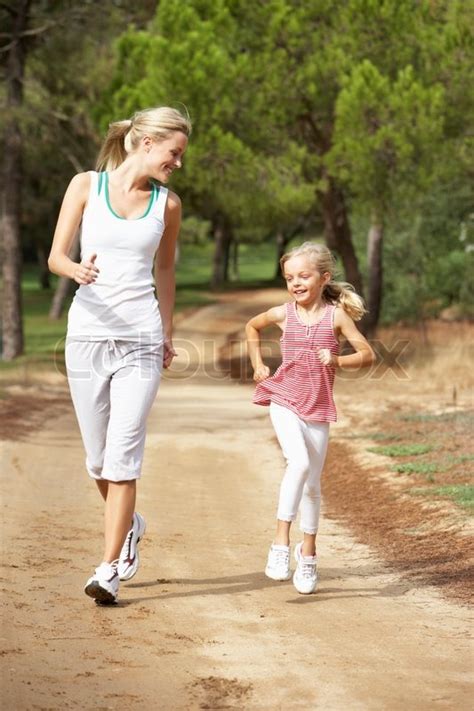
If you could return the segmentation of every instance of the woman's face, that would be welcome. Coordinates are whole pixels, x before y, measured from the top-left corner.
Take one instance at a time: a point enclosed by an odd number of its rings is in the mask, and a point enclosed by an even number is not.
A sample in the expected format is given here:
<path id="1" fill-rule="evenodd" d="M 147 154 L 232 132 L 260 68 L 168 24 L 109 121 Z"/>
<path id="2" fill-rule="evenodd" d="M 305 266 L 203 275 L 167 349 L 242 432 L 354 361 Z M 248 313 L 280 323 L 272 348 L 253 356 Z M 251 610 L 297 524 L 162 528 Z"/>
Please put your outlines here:
<path id="1" fill-rule="evenodd" d="M 175 131 L 167 138 L 161 141 L 156 141 L 146 137 L 144 141 L 146 164 L 150 177 L 162 183 L 166 183 L 174 170 L 181 167 L 182 163 L 182 158 L 187 147 L 188 139 L 186 135 L 179 131 Z"/>

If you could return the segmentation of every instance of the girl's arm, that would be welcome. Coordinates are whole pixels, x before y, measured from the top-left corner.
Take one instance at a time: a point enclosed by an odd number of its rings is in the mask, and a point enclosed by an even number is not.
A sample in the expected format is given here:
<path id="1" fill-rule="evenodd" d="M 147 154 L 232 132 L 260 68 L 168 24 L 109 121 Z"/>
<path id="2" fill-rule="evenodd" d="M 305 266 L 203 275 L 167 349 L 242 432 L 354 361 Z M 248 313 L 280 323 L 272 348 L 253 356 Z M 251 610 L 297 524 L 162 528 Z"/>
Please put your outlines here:
<path id="1" fill-rule="evenodd" d="M 286 307 L 283 305 L 272 308 L 265 312 L 259 314 L 253 318 L 247 323 L 245 328 L 249 355 L 254 371 L 253 379 L 258 383 L 270 376 L 270 369 L 263 362 L 261 352 L 260 335 L 260 331 L 266 327 L 273 325 L 277 325 L 282 329 L 286 316 Z"/>
<path id="2" fill-rule="evenodd" d="M 176 354 L 172 345 L 173 312 L 175 301 L 175 259 L 176 245 L 181 223 L 181 199 L 174 193 L 169 191 L 165 214 L 165 221 L 166 225 L 155 260 L 155 279 L 160 312 L 163 326 L 164 340 L 164 355 L 163 364 L 165 368 L 169 367 L 173 358 Z"/>
<path id="3" fill-rule="evenodd" d="M 96 276 L 99 271 L 95 264 L 96 254 L 91 255 L 89 259 L 78 264 L 70 259 L 68 255 L 82 218 L 83 212 L 86 205 L 90 187 L 90 177 L 88 173 L 79 173 L 71 180 L 64 197 L 60 211 L 48 260 L 48 264 L 50 271 L 56 274 L 70 278 L 80 284 L 90 284 L 96 280 Z"/>
<path id="4" fill-rule="evenodd" d="M 337 335 L 343 335 L 349 342 L 356 352 L 348 355 L 338 356 L 333 354 L 327 349 L 320 349 L 318 356 L 323 364 L 346 369 L 357 369 L 370 366 L 375 362 L 376 358 L 375 353 L 366 339 L 363 335 L 357 328 L 354 322 L 346 312 L 341 308 L 336 308 L 334 319 L 334 328 Z"/>

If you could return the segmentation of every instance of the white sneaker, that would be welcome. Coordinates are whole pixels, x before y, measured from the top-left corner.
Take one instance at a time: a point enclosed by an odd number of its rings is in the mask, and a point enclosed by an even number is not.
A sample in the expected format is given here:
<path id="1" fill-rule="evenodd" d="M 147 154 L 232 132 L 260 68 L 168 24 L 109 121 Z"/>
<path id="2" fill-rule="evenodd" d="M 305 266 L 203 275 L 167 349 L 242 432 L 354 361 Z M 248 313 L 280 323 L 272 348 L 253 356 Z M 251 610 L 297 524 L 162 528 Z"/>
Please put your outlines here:
<path id="1" fill-rule="evenodd" d="M 139 560 L 138 545 L 146 530 L 146 523 L 144 518 L 139 513 L 135 512 L 133 516 L 133 522 L 132 527 L 127 535 L 120 554 L 118 565 L 118 573 L 121 581 L 125 581 L 130 580 L 137 572 L 139 565 Z"/>
<path id="2" fill-rule="evenodd" d="M 295 546 L 294 556 L 297 563 L 297 567 L 293 577 L 293 583 L 297 591 L 302 594 L 311 594 L 316 590 L 317 584 L 317 559 L 316 555 L 312 556 L 302 556 L 301 551 L 303 543 L 301 542 Z"/>
<path id="3" fill-rule="evenodd" d="M 282 581 L 289 580 L 291 576 L 290 565 L 290 550 L 289 546 L 273 544 L 272 545 L 269 550 L 267 564 L 265 570 L 265 575 L 273 580 Z"/>
<path id="4" fill-rule="evenodd" d="M 97 603 L 104 604 L 113 604 L 117 600 L 119 585 L 119 577 L 117 569 L 118 560 L 111 563 L 104 562 L 95 570 L 95 574 L 87 581 L 85 588 L 85 593 L 89 596 L 95 599 Z"/>

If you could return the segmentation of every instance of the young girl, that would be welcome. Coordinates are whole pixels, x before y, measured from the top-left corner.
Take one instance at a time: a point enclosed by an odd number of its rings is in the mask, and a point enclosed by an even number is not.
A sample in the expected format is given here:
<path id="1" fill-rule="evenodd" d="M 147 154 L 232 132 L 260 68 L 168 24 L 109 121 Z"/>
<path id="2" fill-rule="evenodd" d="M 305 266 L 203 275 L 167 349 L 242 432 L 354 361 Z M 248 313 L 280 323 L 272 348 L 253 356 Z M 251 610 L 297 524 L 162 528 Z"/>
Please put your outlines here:
<path id="1" fill-rule="evenodd" d="M 75 175 L 67 189 L 60 212 L 49 259 L 51 272 L 76 280 L 79 286 L 69 312 L 66 345 L 66 364 L 70 389 L 86 453 L 86 466 L 105 502 L 105 544 L 102 562 L 86 583 L 85 593 L 100 603 L 115 603 L 120 580 L 128 580 L 137 572 L 139 561 L 137 546 L 145 531 L 145 520 L 135 511 L 136 481 L 140 476 L 144 449 L 146 420 L 158 389 L 162 367 L 168 368 L 175 354 L 172 343 L 172 319 L 175 289 L 175 247 L 181 221 L 181 204 L 178 196 L 155 183 L 166 183 L 174 170 L 180 167 L 191 129 L 189 120 L 173 108 L 161 107 L 138 112 L 130 119 L 111 124 L 98 159 L 97 170 Z M 81 223 L 81 263 L 74 263 L 68 255 L 75 235 Z M 152 277 L 153 261 L 155 268 L 157 301 Z"/>
<path id="2" fill-rule="evenodd" d="M 270 405 L 270 417 L 287 464 L 280 490 L 275 539 L 270 548 L 265 572 L 268 577 L 281 581 L 290 579 L 290 528 L 300 508 L 300 524 L 304 540 L 297 544 L 294 551 L 297 567 L 292 580 L 298 592 L 308 594 L 314 592 L 317 584 L 316 545 L 320 507 L 320 480 L 327 449 L 330 422 L 337 420 L 332 392 L 336 368 L 360 369 L 373 363 L 375 358 L 372 348 L 354 324 L 365 312 L 362 300 L 347 283 L 333 281 L 335 266 L 331 252 L 324 246 L 307 242 L 283 255 L 280 263 L 292 301 L 255 316 L 247 323 L 246 330 L 250 358 L 254 369 L 254 380 L 258 383 L 253 400 L 257 405 Z M 260 331 L 275 323 L 283 332 L 281 339 L 282 363 L 273 376 L 261 358 Z M 339 339 L 346 338 L 356 352 L 345 356 L 339 356 Z"/>

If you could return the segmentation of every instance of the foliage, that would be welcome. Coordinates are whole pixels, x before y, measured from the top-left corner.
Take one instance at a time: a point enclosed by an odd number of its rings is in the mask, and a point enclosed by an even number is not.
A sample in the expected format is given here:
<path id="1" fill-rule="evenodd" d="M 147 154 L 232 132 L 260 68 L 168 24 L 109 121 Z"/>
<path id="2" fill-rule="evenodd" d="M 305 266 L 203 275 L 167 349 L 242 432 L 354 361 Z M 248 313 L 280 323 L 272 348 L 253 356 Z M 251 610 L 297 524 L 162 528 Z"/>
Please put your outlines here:
<path id="1" fill-rule="evenodd" d="M 24 86 L 24 103 L 17 117 L 22 129 L 24 148 L 24 182 L 22 218 L 24 255 L 30 260 L 35 257 L 36 245 L 49 246 L 61 200 L 69 180 L 75 173 L 93 168 L 100 139 L 94 123 L 92 109 L 108 84 L 113 58 L 109 42 L 130 22 L 143 23 L 152 16 L 156 3 L 148 0 L 138 0 L 130 10 L 122 1 L 106 0 L 100 4 L 75 0 L 60 3 L 53 0 L 40 0 L 32 4 L 29 31 L 31 38 L 28 48 Z"/>
<path id="2" fill-rule="evenodd" d="M 117 62 L 115 74 L 98 114 L 102 126 L 114 118 L 129 115 L 143 106 L 165 104 L 180 106 L 184 104 L 190 112 L 193 123 L 193 134 L 182 173 L 176 177 L 175 187 L 183 196 L 187 205 L 205 219 L 211 221 L 220 215 L 225 215 L 242 239 L 260 239 L 281 224 L 292 224 L 301 212 L 307 211 L 313 197 L 300 172 L 304 150 L 288 140 L 277 158 L 267 153 L 266 147 L 255 140 L 255 118 L 250 119 L 255 103 L 257 87 L 253 85 L 255 73 L 250 56 L 242 50 L 242 28 L 231 14 L 231 4 L 221 0 L 210 3 L 194 1 L 184 4 L 169 0 L 160 3 L 154 21 L 146 32 L 127 31 L 117 42 Z"/>
<path id="3" fill-rule="evenodd" d="M 96 150 L 109 121 L 122 118 L 143 107 L 164 103 L 188 108 L 195 128 L 182 171 L 172 179 L 185 205 L 184 241 L 205 242 L 218 216 L 227 218 L 238 243 L 254 244 L 273 239 L 275 233 L 293 234 L 310 226 L 320 236 L 322 221 L 321 197 L 333 179 L 343 192 L 361 270 L 366 271 L 366 235 L 372 210 L 383 211 L 385 223 L 383 322 L 436 316 L 444 307 L 460 304 L 462 313 L 472 316 L 473 217 L 472 140 L 473 94 L 467 90 L 473 78 L 473 1 L 450 0 L 350 0 L 346 2 L 279 0 L 256 3 L 250 0 L 176 0 L 87 3 L 42 1 L 34 2 L 33 25 L 47 28 L 31 38 L 25 83 L 25 106 L 19 117 L 26 140 L 23 236 L 25 257 L 33 259 L 37 244 L 49 245 L 62 194 L 72 173 L 93 167 Z"/>
<path id="4" fill-rule="evenodd" d="M 201 245 L 205 244 L 209 237 L 210 227 L 210 223 L 197 217 L 192 216 L 183 218 L 180 233 L 180 244 L 183 245 L 190 244 L 197 245 Z"/>
<path id="5" fill-rule="evenodd" d="M 327 158 L 333 173 L 349 186 L 354 194 L 382 218 L 389 212 L 400 185 L 413 191 L 427 187 L 432 169 L 433 155 L 432 149 L 441 139 L 443 124 L 444 93 L 440 85 L 424 86 L 417 79 L 411 64 L 399 70 L 394 81 L 385 76 L 368 60 L 362 60 L 344 81 L 335 106 L 336 117 L 332 147 Z"/>

